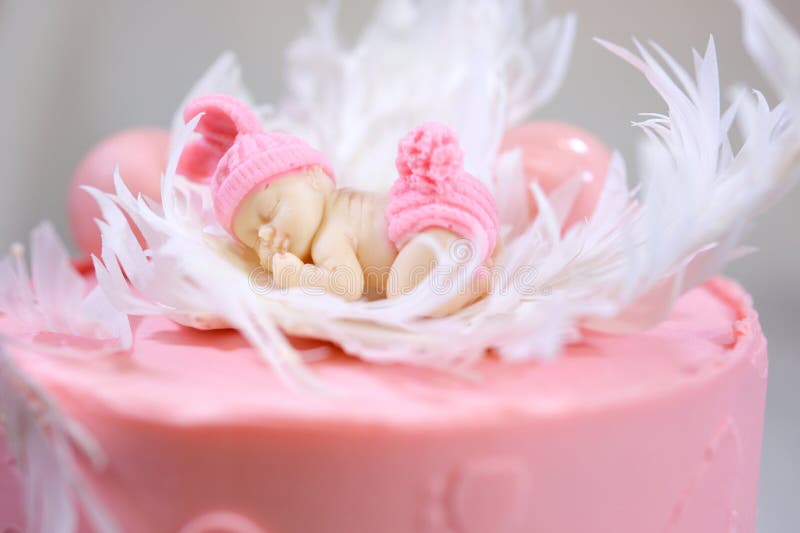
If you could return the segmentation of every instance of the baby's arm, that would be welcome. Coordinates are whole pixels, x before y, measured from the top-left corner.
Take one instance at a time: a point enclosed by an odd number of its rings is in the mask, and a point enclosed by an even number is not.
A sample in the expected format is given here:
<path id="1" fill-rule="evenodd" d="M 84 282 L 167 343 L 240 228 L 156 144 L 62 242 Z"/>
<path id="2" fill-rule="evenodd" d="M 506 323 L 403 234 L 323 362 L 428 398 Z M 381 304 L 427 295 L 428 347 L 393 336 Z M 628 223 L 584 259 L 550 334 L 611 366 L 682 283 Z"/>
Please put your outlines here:
<path id="1" fill-rule="evenodd" d="M 342 228 L 328 227 L 323 229 L 316 239 L 312 247 L 312 258 L 315 265 L 321 272 L 316 273 L 324 285 L 325 290 L 352 302 L 362 297 L 365 283 L 363 270 L 357 256 L 354 244 Z"/>

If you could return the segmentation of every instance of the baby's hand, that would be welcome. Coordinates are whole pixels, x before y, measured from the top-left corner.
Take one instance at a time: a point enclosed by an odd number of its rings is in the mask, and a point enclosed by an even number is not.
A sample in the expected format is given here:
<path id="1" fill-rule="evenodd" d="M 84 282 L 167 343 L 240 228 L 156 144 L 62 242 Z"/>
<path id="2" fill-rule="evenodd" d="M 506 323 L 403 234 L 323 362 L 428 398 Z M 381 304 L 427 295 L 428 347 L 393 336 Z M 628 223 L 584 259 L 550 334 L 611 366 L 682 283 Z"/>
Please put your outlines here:
<path id="1" fill-rule="evenodd" d="M 287 237 L 272 225 L 267 224 L 260 227 L 258 235 L 259 239 L 256 251 L 262 267 L 269 271 L 272 271 L 272 263 L 273 257 L 284 252 L 288 249 L 289 241 Z"/>
<path id="2" fill-rule="evenodd" d="M 302 260 L 293 254 L 286 252 L 278 252 L 272 256 L 270 265 L 272 274 L 276 284 L 281 288 L 287 288 L 299 286 L 301 282 L 301 275 L 305 266 Z"/>
<path id="3" fill-rule="evenodd" d="M 305 264 L 299 257 L 287 252 L 282 252 L 274 255 L 271 264 L 273 278 L 277 286 L 283 289 L 295 287 L 302 287 L 316 291 L 337 293 L 331 283 L 331 271 L 312 264 Z"/>

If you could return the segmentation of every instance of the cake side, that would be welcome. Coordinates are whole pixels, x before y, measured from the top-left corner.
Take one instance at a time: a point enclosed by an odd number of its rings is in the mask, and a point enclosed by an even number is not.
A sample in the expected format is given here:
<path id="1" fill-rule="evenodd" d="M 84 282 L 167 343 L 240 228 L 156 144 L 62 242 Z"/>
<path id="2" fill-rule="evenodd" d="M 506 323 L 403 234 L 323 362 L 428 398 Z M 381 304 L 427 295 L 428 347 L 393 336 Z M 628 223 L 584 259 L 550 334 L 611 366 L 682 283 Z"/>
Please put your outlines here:
<path id="1" fill-rule="evenodd" d="M 87 429 L 110 459 L 104 470 L 81 462 L 81 476 L 125 531 L 175 532 L 195 521 L 242 520 L 271 533 L 320 531 L 466 533 L 617 531 L 728 532 L 734 524 L 745 533 L 754 529 L 766 376 L 766 344 L 748 297 L 732 282 L 717 279 L 684 296 L 669 319 L 651 331 L 625 337 L 592 335 L 551 363 L 502 364 L 489 358 L 478 365 L 472 379 L 404 367 L 368 365 L 347 357 L 328 344 L 303 345 L 321 359 L 310 366 L 324 380 L 349 393 L 341 397 L 304 396 L 287 389 L 234 333 L 199 333 L 160 319 L 143 319 L 136 327 L 136 349 L 120 358 L 74 362 L 12 350 L 15 359 L 57 399 L 62 409 Z"/>

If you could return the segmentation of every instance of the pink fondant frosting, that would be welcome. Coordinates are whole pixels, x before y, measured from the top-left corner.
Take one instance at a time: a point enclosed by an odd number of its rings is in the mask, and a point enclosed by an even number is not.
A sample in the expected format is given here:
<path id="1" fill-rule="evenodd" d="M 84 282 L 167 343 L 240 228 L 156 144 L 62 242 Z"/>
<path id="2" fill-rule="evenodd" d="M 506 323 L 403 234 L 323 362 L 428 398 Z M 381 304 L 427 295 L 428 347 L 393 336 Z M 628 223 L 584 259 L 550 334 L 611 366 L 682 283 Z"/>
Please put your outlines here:
<path id="1" fill-rule="evenodd" d="M 590 335 L 550 363 L 507 364 L 488 357 L 476 366 L 474 380 L 410 367 L 367 364 L 315 341 L 297 341 L 298 348 L 328 353 L 311 367 L 322 380 L 348 393 L 340 396 L 321 396 L 288 390 L 235 331 L 201 332 L 187 329 L 161 318 L 144 318 L 135 323 L 135 350 L 115 357 L 86 360 L 63 359 L 16 348 L 10 352 L 25 372 L 50 392 L 64 412 L 92 434 L 109 459 L 103 469 L 79 461 L 81 480 L 128 532 L 223 531 L 263 531 L 269 533 L 583 533 L 588 532 L 753 533 L 766 383 L 766 345 L 748 297 L 732 282 L 717 279 L 684 295 L 668 319 L 651 331 L 625 336 Z M 0 318 L 0 331 L 14 333 L 13 317 Z M 0 529 L 10 518 L 0 513 Z"/>

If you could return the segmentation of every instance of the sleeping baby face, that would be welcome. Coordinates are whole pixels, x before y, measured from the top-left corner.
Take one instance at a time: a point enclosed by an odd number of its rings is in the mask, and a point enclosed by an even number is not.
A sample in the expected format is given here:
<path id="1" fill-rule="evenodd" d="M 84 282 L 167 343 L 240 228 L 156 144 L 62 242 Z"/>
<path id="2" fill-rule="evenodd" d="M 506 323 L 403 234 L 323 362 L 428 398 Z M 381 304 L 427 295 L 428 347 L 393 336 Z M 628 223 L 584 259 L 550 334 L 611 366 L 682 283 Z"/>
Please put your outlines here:
<path id="1" fill-rule="evenodd" d="M 268 185 L 253 192 L 242 202 L 234 218 L 233 225 L 234 234 L 245 245 L 257 251 L 264 246 L 271 248 L 273 252 L 288 252 L 305 261 L 309 261 L 314 237 L 324 217 L 326 198 L 334 188 L 331 180 L 318 166 L 313 168 L 291 173 L 271 181 Z"/>

